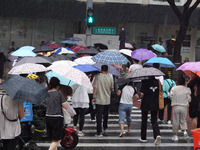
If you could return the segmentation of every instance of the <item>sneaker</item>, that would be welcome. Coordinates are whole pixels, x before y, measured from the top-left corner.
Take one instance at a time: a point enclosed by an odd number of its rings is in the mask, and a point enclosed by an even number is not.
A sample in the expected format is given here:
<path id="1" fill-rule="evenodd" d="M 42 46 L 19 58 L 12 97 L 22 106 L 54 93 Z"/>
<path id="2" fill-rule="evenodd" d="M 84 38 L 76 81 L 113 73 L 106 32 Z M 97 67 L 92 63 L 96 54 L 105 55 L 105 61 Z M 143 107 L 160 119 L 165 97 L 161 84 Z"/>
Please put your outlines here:
<path id="1" fill-rule="evenodd" d="M 166 122 L 163 120 L 158 119 L 157 122 L 159 124 L 164 124 Z"/>
<path id="2" fill-rule="evenodd" d="M 84 133 L 83 132 L 79 132 L 78 135 L 79 137 L 83 137 L 84 135 Z"/>
<path id="3" fill-rule="evenodd" d="M 92 122 L 96 122 L 96 120 L 94 119 L 89 120 Z"/>
<path id="4" fill-rule="evenodd" d="M 188 135 L 187 131 L 184 131 L 184 137 L 187 138 L 188 136 Z"/>
<path id="5" fill-rule="evenodd" d="M 167 124 L 172 124 L 170 119 L 169 121 L 168 119 Z"/>
<path id="6" fill-rule="evenodd" d="M 173 141 L 178 141 L 178 136 L 174 135 L 172 138 Z"/>
<path id="7" fill-rule="evenodd" d="M 154 143 L 155 145 L 159 145 L 161 142 L 161 137 L 162 136 L 158 135 L 155 140 Z"/>
<path id="8" fill-rule="evenodd" d="M 141 102 L 141 99 L 136 100 L 139 102 Z"/>
<path id="9" fill-rule="evenodd" d="M 124 131 L 120 133 L 119 136 L 119 137 L 123 137 L 123 136 L 125 133 L 125 131 Z"/>
<path id="10" fill-rule="evenodd" d="M 35 142 L 31 141 L 30 141 L 27 146 L 27 148 L 30 148 L 36 150 L 41 150 L 37 145 Z"/>
<path id="11" fill-rule="evenodd" d="M 73 129 L 77 131 L 77 126 L 74 126 Z"/>
<path id="12" fill-rule="evenodd" d="M 96 134 L 95 137 L 103 137 L 103 134 L 101 132 L 100 134 Z"/>
<path id="13" fill-rule="evenodd" d="M 146 140 L 140 139 L 140 142 L 145 143 L 148 141 Z"/>

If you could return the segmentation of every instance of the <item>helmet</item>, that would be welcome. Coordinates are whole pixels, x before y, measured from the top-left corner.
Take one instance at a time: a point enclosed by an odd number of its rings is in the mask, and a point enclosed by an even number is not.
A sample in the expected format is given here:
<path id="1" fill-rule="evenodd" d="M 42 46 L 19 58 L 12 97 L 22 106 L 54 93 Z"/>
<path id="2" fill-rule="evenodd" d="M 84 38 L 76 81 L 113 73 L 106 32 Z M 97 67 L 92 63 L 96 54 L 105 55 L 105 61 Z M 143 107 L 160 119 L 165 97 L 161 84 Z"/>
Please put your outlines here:
<path id="1" fill-rule="evenodd" d="M 31 79 L 37 79 L 39 77 L 35 74 L 30 74 L 26 76 L 26 78 Z"/>

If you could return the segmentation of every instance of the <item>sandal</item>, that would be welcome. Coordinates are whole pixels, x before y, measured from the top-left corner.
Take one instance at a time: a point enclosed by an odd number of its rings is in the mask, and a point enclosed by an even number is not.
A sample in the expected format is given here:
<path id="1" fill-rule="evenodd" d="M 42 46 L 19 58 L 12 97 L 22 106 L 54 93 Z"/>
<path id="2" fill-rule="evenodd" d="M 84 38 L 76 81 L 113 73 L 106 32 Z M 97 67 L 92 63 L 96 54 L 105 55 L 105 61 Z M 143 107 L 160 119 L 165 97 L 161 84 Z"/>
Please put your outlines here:
<path id="1" fill-rule="evenodd" d="M 124 131 L 120 133 L 119 137 L 123 137 L 123 136 L 125 133 L 125 131 Z"/>

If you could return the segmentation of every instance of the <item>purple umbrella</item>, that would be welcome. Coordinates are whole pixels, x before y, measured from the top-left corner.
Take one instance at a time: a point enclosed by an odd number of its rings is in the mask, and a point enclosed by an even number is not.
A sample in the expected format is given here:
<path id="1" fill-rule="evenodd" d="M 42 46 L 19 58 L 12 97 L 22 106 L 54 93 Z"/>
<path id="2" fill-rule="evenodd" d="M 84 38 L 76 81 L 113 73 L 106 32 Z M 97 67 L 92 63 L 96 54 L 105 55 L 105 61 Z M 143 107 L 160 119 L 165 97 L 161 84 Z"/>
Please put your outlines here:
<path id="1" fill-rule="evenodd" d="M 135 50 L 131 53 L 131 57 L 138 60 L 142 61 L 143 60 L 148 60 L 154 57 L 156 57 L 156 54 L 155 54 L 151 51 L 147 49 L 140 48 L 140 49 Z"/>
<path id="2" fill-rule="evenodd" d="M 187 62 L 181 65 L 181 66 L 176 69 L 176 70 L 189 71 L 200 72 L 200 62 Z"/>

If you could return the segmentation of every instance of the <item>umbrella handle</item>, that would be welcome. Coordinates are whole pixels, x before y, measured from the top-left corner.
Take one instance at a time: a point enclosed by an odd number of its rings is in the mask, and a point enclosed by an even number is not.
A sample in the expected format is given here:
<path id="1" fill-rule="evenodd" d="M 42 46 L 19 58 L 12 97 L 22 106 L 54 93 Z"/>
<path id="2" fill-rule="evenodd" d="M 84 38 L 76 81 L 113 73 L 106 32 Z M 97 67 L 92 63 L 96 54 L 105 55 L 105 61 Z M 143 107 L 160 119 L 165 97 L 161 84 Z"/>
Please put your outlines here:
<path id="1" fill-rule="evenodd" d="M 68 84 L 69 87 L 71 81 L 71 79 Z"/>

